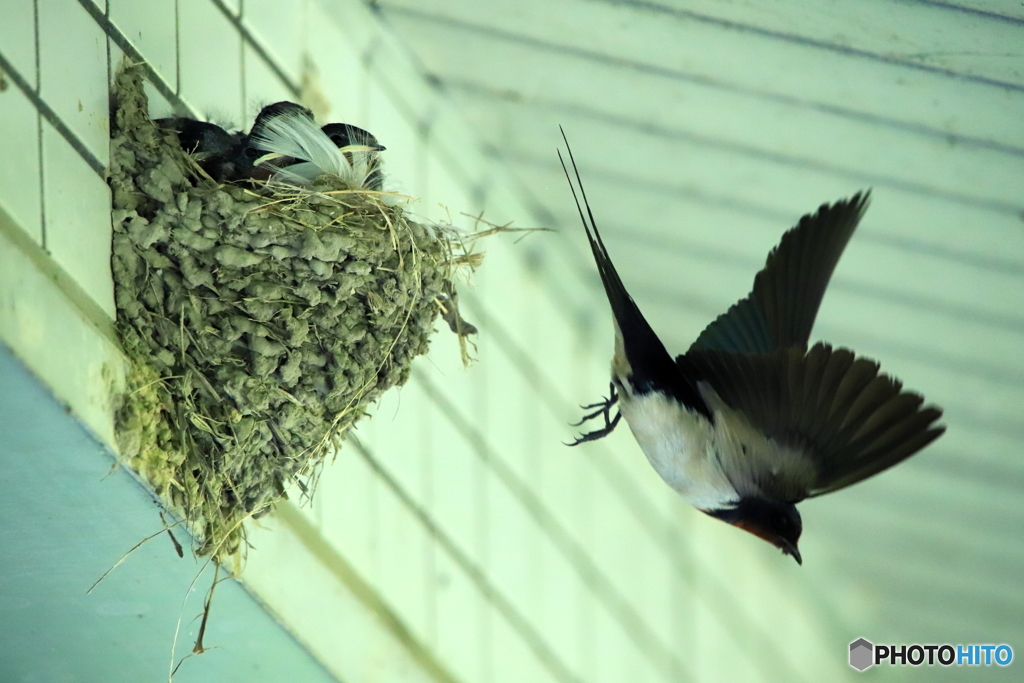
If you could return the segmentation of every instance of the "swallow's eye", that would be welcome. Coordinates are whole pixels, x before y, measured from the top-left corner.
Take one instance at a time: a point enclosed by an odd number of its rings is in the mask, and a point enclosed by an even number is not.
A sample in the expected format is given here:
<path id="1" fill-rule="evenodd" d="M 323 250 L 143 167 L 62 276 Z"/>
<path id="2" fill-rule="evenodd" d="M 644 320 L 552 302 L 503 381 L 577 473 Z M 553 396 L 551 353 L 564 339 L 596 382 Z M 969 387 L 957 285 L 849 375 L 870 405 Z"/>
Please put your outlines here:
<path id="1" fill-rule="evenodd" d="M 256 159 L 262 153 L 258 150 L 252 147 L 247 147 L 244 151 L 244 156 L 249 159 Z"/>
<path id="2" fill-rule="evenodd" d="M 774 520 L 775 526 L 778 531 L 783 532 L 787 531 L 791 528 L 791 524 L 789 518 L 782 514 L 776 514 Z"/>

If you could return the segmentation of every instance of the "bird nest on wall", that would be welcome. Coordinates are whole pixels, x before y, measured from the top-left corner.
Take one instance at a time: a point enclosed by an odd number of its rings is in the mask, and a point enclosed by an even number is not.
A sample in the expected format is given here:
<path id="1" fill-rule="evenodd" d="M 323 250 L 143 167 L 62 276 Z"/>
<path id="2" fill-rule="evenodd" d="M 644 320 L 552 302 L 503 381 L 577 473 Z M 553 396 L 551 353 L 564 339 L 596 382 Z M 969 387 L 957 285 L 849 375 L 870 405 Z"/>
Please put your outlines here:
<path id="1" fill-rule="evenodd" d="M 186 136 L 180 119 L 150 121 L 141 68 L 127 66 L 116 76 L 109 180 L 113 196 L 113 266 L 119 339 L 132 365 L 127 389 L 115 416 L 121 455 L 191 524 L 199 554 L 224 559 L 240 547 L 243 520 L 266 513 L 293 481 L 310 494 L 322 459 L 383 392 L 408 380 L 412 359 L 425 352 L 439 312 L 460 336 L 472 331 L 454 309 L 453 273 L 461 266 L 475 267 L 479 259 L 454 228 L 422 225 L 407 218 L 398 196 L 367 188 L 379 185 L 376 144 L 345 147 L 311 174 L 300 147 L 322 144 L 301 113 L 277 128 L 277 143 L 292 135 L 296 148 L 280 149 L 269 132 L 256 152 L 267 154 L 251 168 L 269 170 L 263 179 L 253 172 L 243 182 L 219 182 L 209 175 L 211 142 Z M 323 171 L 330 162 L 362 168 L 357 180 Z M 197 124 L 214 128 L 251 151 L 257 132 L 229 134 L 211 124 Z"/>

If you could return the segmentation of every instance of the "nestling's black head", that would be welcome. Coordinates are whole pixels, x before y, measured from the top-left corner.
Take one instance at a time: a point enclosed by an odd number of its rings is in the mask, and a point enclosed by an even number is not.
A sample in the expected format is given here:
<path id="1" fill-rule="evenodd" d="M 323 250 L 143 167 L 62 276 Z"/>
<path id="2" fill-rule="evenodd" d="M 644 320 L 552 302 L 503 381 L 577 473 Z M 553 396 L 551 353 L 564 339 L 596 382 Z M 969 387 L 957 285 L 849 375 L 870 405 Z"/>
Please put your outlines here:
<path id="1" fill-rule="evenodd" d="M 385 147 L 379 143 L 373 135 L 364 129 L 346 123 L 330 123 L 323 126 L 322 130 L 338 148 L 344 148 L 354 145 L 369 147 L 369 151 L 385 151 Z"/>
<path id="2" fill-rule="evenodd" d="M 155 122 L 162 127 L 176 130 L 181 148 L 189 153 L 202 159 L 206 158 L 212 155 L 223 154 L 232 148 L 237 142 L 236 136 L 228 132 L 216 124 L 183 117 L 160 119 Z"/>
<path id="3" fill-rule="evenodd" d="M 747 531 L 778 547 L 786 554 L 793 556 L 798 563 L 802 565 L 802 558 L 797 546 L 802 530 L 801 516 L 794 504 L 752 498 L 741 500 L 736 507 L 704 512 L 710 515 Z"/>
<path id="4" fill-rule="evenodd" d="M 263 107 L 256 117 L 250 132 L 251 137 L 261 135 L 268 122 L 276 117 L 288 114 L 298 116 L 305 116 L 313 120 L 313 115 L 311 110 L 296 103 L 285 101 L 281 101 Z"/>
<path id="5" fill-rule="evenodd" d="M 387 148 L 380 144 L 373 134 L 359 127 L 344 123 L 328 123 L 321 129 L 343 153 L 351 165 L 353 161 L 353 152 L 368 153 L 367 160 L 370 171 L 363 182 L 365 188 L 378 191 L 382 189 L 383 177 L 379 165 L 379 153 Z"/>

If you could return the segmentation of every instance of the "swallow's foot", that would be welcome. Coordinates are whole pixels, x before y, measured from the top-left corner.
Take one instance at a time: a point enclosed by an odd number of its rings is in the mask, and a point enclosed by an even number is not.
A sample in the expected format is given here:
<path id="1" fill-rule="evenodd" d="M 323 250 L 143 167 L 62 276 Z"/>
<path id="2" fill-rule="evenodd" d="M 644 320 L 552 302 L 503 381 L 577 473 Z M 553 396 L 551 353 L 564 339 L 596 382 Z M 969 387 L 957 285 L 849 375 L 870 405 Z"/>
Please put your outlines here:
<path id="1" fill-rule="evenodd" d="M 583 418 L 571 426 L 579 426 L 590 420 L 599 416 L 603 417 L 604 424 L 602 428 L 583 434 L 567 445 L 572 446 L 602 438 L 612 432 L 622 417 L 618 411 L 613 418 L 610 413 L 613 406 L 617 403 L 618 397 L 614 383 L 611 383 L 609 396 L 601 401 L 580 407 L 585 410 L 596 409 L 589 413 L 585 414 Z"/>

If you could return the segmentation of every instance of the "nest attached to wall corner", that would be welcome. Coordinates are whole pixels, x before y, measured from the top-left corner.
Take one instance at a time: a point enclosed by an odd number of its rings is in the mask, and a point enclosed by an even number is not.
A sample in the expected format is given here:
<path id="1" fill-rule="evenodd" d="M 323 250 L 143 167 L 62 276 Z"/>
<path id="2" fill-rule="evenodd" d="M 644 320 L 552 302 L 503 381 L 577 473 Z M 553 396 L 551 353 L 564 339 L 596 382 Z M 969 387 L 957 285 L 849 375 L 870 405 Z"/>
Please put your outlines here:
<path id="1" fill-rule="evenodd" d="M 132 366 L 128 388 L 115 418 L 122 457 L 189 521 L 197 540 L 196 553 L 224 559 L 239 549 L 246 517 L 263 515 L 293 481 L 310 493 L 322 460 L 383 392 L 408 380 L 411 359 L 425 352 L 439 312 L 456 328 L 462 320 L 454 309 L 453 271 L 479 261 L 453 228 L 420 225 L 407 218 L 393 195 L 341 186 L 326 179 L 310 188 L 267 183 L 244 186 L 215 184 L 179 146 L 176 134 L 151 122 L 140 68 L 128 66 L 116 76 L 110 170 L 114 215 L 113 266 L 119 338 Z"/>

